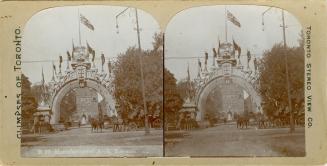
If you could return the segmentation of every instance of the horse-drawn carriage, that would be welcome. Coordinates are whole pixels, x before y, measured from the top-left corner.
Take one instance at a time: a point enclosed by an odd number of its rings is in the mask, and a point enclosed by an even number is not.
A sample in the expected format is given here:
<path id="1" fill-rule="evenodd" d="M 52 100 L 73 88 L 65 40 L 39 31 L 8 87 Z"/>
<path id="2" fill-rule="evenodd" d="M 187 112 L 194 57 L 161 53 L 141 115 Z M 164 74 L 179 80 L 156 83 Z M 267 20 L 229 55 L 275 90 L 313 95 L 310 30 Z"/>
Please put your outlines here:
<path id="1" fill-rule="evenodd" d="M 258 126 L 256 127 L 260 129 L 271 128 L 279 128 L 286 127 L 290 125 L 290 113 L 288 112 L 279 112 L 277 113 L 269 116 L 262 113 L 243 115 L 238 115 L 236 119 L 237 121 L 237 128 L 241 128 L 245 127 L 246 128 L 249 126 Z M 298 126 L 304 126 L 304 113 L 294 113 L 293 116 L 294 124 Z"/>
<path id="2" fill-rule="evenodd" d="M 145 126 L 145 121 L 144 117 L 125 118 L 125 119 L 114 117 L 112 119 L 113 132 L 124 131 L 135 131 L 141 128 L 144 128 Z M 148 116 L 148 121 L 150 129 L 151 128 L 159 129 L 162 128 L 162 120 L 159 118 L 161 117 L 154 116 L 156 117 L 150 116 Z"/>

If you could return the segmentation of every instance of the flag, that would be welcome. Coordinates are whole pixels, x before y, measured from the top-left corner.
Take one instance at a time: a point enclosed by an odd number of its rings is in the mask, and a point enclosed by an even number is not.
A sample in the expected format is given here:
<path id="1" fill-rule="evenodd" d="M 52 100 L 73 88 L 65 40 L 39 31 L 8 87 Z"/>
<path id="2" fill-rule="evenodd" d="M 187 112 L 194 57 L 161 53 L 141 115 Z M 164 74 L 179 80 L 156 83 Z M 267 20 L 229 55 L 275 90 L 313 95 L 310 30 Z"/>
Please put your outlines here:
<path id="1" fill-rule="evenodd" d="M 57 71 L 56 70 L 56 67 L 54 63 L 53 65 L 53 70 Z"/>
<path id="2" fill-rule="evenodd" d="M 74 58 L 74 56 L 75 48 L 73 40 L 72 41 L 72 55 L 71 53 L 73 60 Z"/>
<path id="3" fill-rule="evenodd" d="M 105 58 L 103 53 L 102 52 L 101 57 L 102 64 L 103 66 L 105 62 Z"/>
<path id="4" fill-rule="evenodd" d="M 67 57 L 68 61 L 71 61 L 71 56 L 69 51 L 67 51 Z"/>
<path id="5" fill-rule="evenodd" d="M 92 62 L 94 62 L 95 56 L 95 51 L 88 43 L 87 41 L 87 49 L 90 54 L 92 54 Z"/>
<path id="6" fill-rule="evenodd" d="M 251 59 L 251 55 L 249 49 L 247 52 L 247 57 L 248 63 Z"/>
<path id="7" fill-rule="evenodd" d="M 86 17 L 81 14 L 80 15 L 80 19 L 81 23 L 82 23 L 91 30 L 93 31 L 94 29 L 94 27 Z"/>
<path id="8" fill-rule="evenodd" d="M 239 27 L 241 27 L 241 25 L 237 18 L 230 12 L 227 10 L 227 19 L 233 23 L 235 25 Z"/>
<path id="9" fill-rule="evenodd" d="M 257 65 L 258 65 L 256 58 L 255 58 L 253 62 L 254 64 L 254 68 L 256 72 L 258 67 Z"/>
<path id="10" fill-rule="evenodd" d="M 113 72 L 110 70 L 112 70 L 112 66 L 109 58 L 108 61 L 108 67 L 109 73 Z"/>
<path id="11" fill-rule="evenodd" d="M 208 55 L 207 51 L 206 53 L 205 51 L 205 65 L 207 65 Z"/>
<path id="12" fill-rule="evenodd" d="M 72 41 L 72 50 L 75 51 L 75 48 L 73 40 Z"/>
<path id="13" fill-rule="evenodd" d="M 216 52 L 215 48 L 213 48 L 213 57 L 216 58 L 217 56 L 217 50 Z"/>
<path id="14" fill-rule="evenodd" d="M 233 38 L 233 42 L 234 50 L 237 50 L 238 52 L 238 58 L 240 58 L 241 53 L 241 49 L 238 45 L 234 40 Z"/>
<path id="15" fill-rule="evenodd" d="M 61 70 L 61 66 L 62 60 L 63 62 L 62 56 L 59 56 L 59 67 Z M 61 71 L 60 70 L 60 72 L 61 72 Z"/>
<path id="16" fill-rule="evenodd" d="M 219 40 L 217 52 L 217 55 L 220 56 L 220 53 L 219 52 L 221 44 L 220 45 L 220 40 Z"/>
<path id="17" fill-rule="evenodd" d="M 213 51 L 213 55 L 212 66 L 215 66 L 215 58 L 217 58 L 217 52 L 214 47 L 213 49 L 212 47 Z"/>
<path id="18" fill-rule="evenodd" d="M 198 60 L 198 73 L 197 77 L 200 77 L 200 72 L 202 71 L 201 62 L 199 58 Z"/>

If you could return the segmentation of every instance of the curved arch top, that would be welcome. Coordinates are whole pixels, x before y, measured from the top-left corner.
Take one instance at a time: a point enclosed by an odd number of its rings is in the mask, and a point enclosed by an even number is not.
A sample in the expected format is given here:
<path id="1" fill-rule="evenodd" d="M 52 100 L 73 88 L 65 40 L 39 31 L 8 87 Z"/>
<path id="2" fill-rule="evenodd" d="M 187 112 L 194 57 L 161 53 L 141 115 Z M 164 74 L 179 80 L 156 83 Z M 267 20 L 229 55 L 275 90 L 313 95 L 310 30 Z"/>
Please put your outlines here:
<path id="1" fill-rule="evenodd" d="M 196 97 L 196 103 L 198 111 L 197 120 L 204 120 L 205 112 L 205 107 L 207 98 L 210 93 L 213 90 L 220 84 L 223 79 L 226 77 L 222 75 L 211 78 L 201 89 L 199 89 L 199 90 Z M 250 83 L 241 77 L 236 75 L 232 75 L 228 77 L 232 82 L 237 84 L 238 85 L 248 93 L 251 98 L 251 101 L 253 101 L 252 106 L 255 110 L 255 112 L 262 112 L 261 109 L 261 99 L 257 92 L 256 91 Z"/>
<path id="2" fill-rule="evenodd" d="M 50 123 L 52 124 L 56 124 L 59 122 L 60 114 L 60 104 L 65 95 L 70 91 L 77 88 L 80 88 L 79 81 L 76 79 L 68 82 L 64 85 L 62 87 L 54 96 L 52 102 L 52 112 L 53 114 Z M 97 82 L 96 80 L 88 79 L 86 81 L 86 87 L 94 89 L 103 96 L 104 100 L 105 100 L 107 105 L 105 106 L 109 109 L 115 109 L 115 101 L 113 100 L 113 96 L 111 95 L 109 90 L 105 87 Z"/>

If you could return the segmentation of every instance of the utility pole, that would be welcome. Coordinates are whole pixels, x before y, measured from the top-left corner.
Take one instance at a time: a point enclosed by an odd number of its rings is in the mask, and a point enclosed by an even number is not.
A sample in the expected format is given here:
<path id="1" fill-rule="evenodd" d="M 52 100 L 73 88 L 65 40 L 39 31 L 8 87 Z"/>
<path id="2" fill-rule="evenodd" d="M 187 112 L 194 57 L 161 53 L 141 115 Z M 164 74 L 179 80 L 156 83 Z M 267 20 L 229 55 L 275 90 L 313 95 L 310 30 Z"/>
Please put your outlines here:
<path id="1" fill-rule="evenodd" d="M 293 115 L 292 106 L 291 98 L 290 87 L 289 73 L 288 66 L 288 56 L 286 55 L 286 51 L 287 47 L 286 42 L 285 27 L 286 29 L 284 15 L 284 11 L 282 8 L 282 18 L 283 26 L 282 24 L 283 32 L 284 49 L 283 51 L 285 60 L 286 79 L 287 83 L 288 102 L 288 107 L 290 114 L 290 131 L 291 133 L 295 131 Z"/>
<path id="2" fill-rule="evenodd" d="M 286 54 L 287 45 L 286 42 L 286 35 L 285 31 L 286 27 L 285 22 L 284 10 L 282 9 L 281 8 L 282 12 L 282 23 L 281 27 L 283 28 L 283 52 L 286 74 L 287 89 L 288 107 L 290 114 L 290 131 L 291 133 L 295 131 L 294 121 L 292 107 L 291 95 L 290 88 L 290 80 L 289 76 L 288 61 L 288 57 Z M 262 29 L 264 32 L 264 14 L 269 11 L 273 7 L 270 7 L 262 13 L 262 21 L 263 29 Z"/>
<path id="3" fill-rule="evenodd" d="M 137 32 L 138 42 L 138 50 L 140 65 L 141 78 L 142 90 L 143 103 L 144 107 L 145 121 L 145 133 L 147 136 L 150 132 L 149 129 L 148 118 L 148 114 L 146 102 L 145 93 L 144 77 L 143 68 L 143 56 L 141 54 L 141 47 L 140 36 L 140 32 L 138 18 L 138 13 L 136 7 L 135 9 L 136 21 L 137 29 L 136 27 Z"/>
<path id="4" fill-rule="evenodd" d="M 145 92 L 144 78 L 143 67 L 143 57 L 141 53 L 141 48 L 140 35 L 140 31 L 138 19 L 138 12 L 136 8 L 133 9 L 135 9 L 136 25 L 138 27 L 136 27 L 138 43 L 138 49 L 139 61 L 140 65 L 141 79 L 142 93 L 143 103 L 145 118 L 145 135 L 151 134 L 150 133 L 148 119 L 148 114 L 146 101 Z M 116 16 L 116 27 L 118 30 L 118 22 L 117 20 L 119 16 L 129 9 L 129 7 L 128 7 L 125 9 L 117 15 Z M 118 31 L 117 32 L 118 34 Z"/>

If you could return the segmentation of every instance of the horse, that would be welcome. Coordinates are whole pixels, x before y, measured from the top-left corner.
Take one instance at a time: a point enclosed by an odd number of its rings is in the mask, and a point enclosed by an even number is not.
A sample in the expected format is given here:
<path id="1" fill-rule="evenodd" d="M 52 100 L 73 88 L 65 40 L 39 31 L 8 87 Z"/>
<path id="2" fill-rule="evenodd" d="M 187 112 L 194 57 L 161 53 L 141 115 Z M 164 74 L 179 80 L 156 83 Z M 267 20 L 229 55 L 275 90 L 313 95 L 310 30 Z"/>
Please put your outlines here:
<path id="1" fill-rule="evenodd" d="M 264 115 L 260 115 L 257 119 L 258 128 L 260 129 L 261 128 L 266 128 L 267 127 L 266 123 L 266 119 L 265 119 Z"/>
<path id="2" fill-rule="evenodd" d="M 101 133 L 104 126 L 104 122 L 101 120 L 99 120 L 95 118 L 91 118 L 90 122 L 91 124 L 91 132 L 95 131 L 98 132 L 99 127 L 101 131 L 100 131 Z"/>
<path id="3" fill-rule="evenodd" d="M 243 130 L 244 127 L 247 128 L 249 124 L 249 118 L 245 116 L 238 116 L 237 119 L 237 128 L 242 128 Z"/>
<path id="4" fill-rule="evenodd" d="M 122 132 L 127 129 L 125 126 L 126 125 L 129 123 L 126 124 L 126 120 L 124 121 L 123 119 L 119 118 L 114 118 L 113 121 L 113 132 Z"/>

